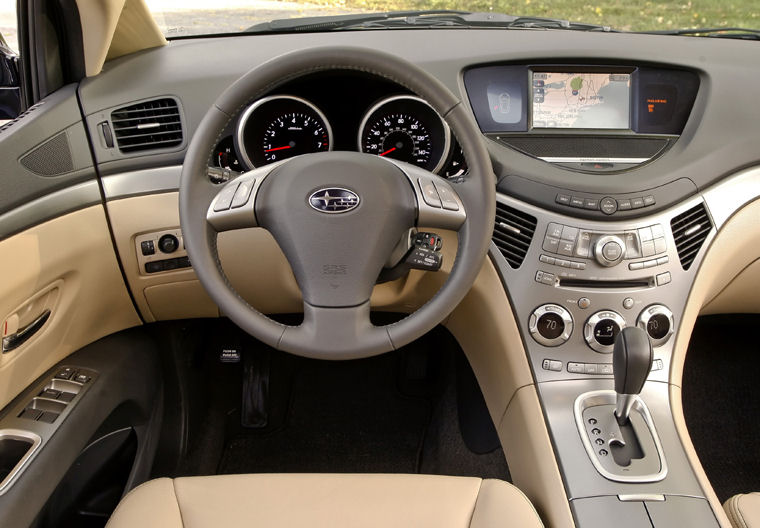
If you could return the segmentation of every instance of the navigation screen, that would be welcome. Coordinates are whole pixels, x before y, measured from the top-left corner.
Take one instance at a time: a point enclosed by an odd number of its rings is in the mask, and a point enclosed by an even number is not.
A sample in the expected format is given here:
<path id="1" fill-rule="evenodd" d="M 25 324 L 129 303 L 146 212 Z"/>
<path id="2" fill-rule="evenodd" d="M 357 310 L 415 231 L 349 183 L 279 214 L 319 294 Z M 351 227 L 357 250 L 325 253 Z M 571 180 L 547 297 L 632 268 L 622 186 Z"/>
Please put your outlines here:
<path id="1" fill-rule="evenodd" d="M 630 89 L 631 75 L 624 73 L 582 73 L 532 72 L 532 128 L 601 129 L 630 129 Z"/>

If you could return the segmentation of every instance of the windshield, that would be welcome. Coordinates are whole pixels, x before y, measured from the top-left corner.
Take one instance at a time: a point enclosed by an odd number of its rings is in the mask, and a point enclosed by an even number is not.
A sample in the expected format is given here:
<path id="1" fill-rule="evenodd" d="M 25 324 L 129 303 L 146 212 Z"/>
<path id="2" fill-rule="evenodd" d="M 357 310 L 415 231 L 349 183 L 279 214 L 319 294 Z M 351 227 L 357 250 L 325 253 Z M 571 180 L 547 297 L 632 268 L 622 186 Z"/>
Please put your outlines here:
<path id="1" fill-rule="evenodd" d="M 760 3 L 756 0 L 694 0 L 690 1 L 582 0 L 317 0 L 310 2 L 299 2 L 267 0 L 185 0 L 146 0 L 164 34 L 169 38 L 183 36 L 242 32 L 258 24 L 275 20 L 322 16 L 414 10 L 451 10 L 507 14 L 522 17 L 544 17 L 604 26 L 620 31 L 670 31 L 680 29 L 709 28 L 760 28 Z"/>

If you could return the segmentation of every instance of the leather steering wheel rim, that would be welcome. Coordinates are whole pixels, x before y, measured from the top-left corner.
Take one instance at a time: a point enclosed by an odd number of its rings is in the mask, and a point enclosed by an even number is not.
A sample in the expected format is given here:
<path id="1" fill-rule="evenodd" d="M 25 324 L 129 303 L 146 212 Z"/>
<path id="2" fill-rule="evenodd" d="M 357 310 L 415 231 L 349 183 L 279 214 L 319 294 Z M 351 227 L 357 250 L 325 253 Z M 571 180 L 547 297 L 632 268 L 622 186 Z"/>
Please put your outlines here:
<path id="1" fill-rule="evenodd" d="M 224 314 L 250 335 L 275 348 L 306 357 L 325 359 L 352 359 L 372 356 L 399 348 L 420 337 L 442 321 L 461 301 L 475 282 L 490 245 L 495 211 L 495 184 L 489 156 L 483 144 L 480 131 L 464 105 L 439 81 L 423 70 L 402 59 L 373 49 L 340 47 L 328 47 L 292 52 L 273 59 L 249 71 L 223 92 L 207 112 L 193 135 L 183 165 L 179 193 L 179 212 L 185 245 L 194 269 L 202 285 Z M 205 216 L 220 189 L 207 178 L 212 152 L 229 122 L 237 117 L 243 108 L 290 80 L 313 73 L 328 70 L 353 70 L 385 78 L 405 87 L 427 101 L 446 121 L 463 149 L 469 171 L 462 182 L 451 185 L 466 213 L 466 218 L 458 229 L 459 243 L 455 262 L 447 280 L 437 293 L 423 306 L 397 323 L 378 327 L 369 323 L 369 301 L 356 306 L 316 307 L 305 302 L 305 321 L 297 327 L 280 324 L 259 312 L 238 295 L 223 273 L 215 242 L 218 233 Z M 350 160 L 373 155 L 345 153 Z M 414 179 L 407 169 L 407 175 L 413 185 Z"/>

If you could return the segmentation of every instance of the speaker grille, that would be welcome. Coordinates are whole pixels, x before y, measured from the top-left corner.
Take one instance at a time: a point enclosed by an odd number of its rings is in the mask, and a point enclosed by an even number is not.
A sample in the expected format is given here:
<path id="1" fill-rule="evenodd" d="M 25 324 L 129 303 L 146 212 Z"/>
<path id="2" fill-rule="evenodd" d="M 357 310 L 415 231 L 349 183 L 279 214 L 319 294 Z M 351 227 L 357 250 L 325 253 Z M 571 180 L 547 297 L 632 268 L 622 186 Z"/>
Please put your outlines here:
<path id="1" fill-rule="evenodd" d="M 73 170 L 73 161 L 68 139 L 66 132 L 62 132 L 38 146 L 20 159 L 20 163 L 32 172 L 42 176 L 55 176 L 67 173 Z"/>

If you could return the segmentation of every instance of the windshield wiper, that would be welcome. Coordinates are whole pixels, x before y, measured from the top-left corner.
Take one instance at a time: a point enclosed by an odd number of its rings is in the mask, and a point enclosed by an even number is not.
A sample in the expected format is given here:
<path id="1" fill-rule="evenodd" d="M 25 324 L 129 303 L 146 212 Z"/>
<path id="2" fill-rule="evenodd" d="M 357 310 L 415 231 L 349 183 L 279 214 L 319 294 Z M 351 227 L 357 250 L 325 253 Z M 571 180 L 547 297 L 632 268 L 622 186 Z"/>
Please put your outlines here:
<path id="1" fill-rule="evenodd" d="M 410 28 L 426 27 L 431 28 L 462 27 L 540 29 L 555 29 L 614 32 L 610 27 L 558 19 L 538 17 L 525 17 L 487 12 L 473 12 L 446 10 L 427 10 L 425 11 L 399 11 L 380 13 L 285 19 L 281 19 L 255 25 L 247 29 L 244 33 L 303 31 L 326 31 L 340 29 Z"/>
<path id="2" fill-rule="evenodd" d="M 731 28 L 702 28 L 680 29 L 652 31 L 646 31 L 638 32 L 643 34 L 666 35 L 691 35 L 698 36 L 703 35 L 707 37 L 716 38 L 741 39 L 748 40 L 760 40 L 760 30 L 744 28 L 729 27 Z"/>

